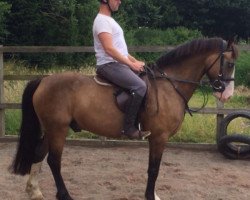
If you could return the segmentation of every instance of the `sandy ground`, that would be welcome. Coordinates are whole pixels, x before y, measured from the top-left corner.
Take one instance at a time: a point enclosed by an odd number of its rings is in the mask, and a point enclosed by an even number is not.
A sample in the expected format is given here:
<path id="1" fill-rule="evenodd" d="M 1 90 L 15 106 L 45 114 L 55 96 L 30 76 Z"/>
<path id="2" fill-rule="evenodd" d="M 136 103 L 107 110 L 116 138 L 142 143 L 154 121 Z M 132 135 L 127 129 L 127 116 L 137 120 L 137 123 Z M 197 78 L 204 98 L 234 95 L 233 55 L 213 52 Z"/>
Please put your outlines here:
<path id="1" fill-rule="evenodd" d="M 62 166 L 62 173 L 66 184 L 72 197 L 76 200 L 143 200 L 147 177 L 148 148 L 123 147 L 103 148 L 92 148 L 77 146 L 66 146 L 64 150 Z M 238 161 L 228 160 L 218 153 L 213 151 L 198 151 L 168 148 L 164 153 L 160 172 L 157 183 L 157 193 L 161 200 L 250 200 L 250 161 Z M 28 197 L 24 190 L 26 184 L 27 176 L 23 177 L 9 174 L 7 168 L 13 158 L 15 151 L 15 143 L 0 143 L 0 200 L 26 200 Z M 46 200 L 54 200 L 56 191 L 54 182 L 49 168 L 46 162 L 44 162 L 39 180 L 41 188 Z"/>

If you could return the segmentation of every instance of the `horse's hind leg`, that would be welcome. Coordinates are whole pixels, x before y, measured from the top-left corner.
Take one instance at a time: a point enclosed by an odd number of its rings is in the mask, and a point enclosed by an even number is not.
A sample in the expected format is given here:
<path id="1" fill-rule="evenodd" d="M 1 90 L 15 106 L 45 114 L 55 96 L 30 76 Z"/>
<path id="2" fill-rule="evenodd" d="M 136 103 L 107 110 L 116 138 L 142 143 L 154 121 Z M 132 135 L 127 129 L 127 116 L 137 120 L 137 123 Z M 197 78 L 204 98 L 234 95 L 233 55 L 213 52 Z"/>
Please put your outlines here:
<path id="1" fill-rule="evenodd" d="M 42 163 L 42 160 L 41 162 L 33 164 L 32 163 L 30 175 L 28 180 L 27 183 L 26 187 L 26 191 L 28 194 L 30 198 L 30 199 L 35 200 L 43 200 L 44 198 L 40 189 L 39 186 L 38 182 L 37 177 L 40 171 Z"/>
<path id="2" fill-rule="evenodd" d="M 57 196 L 56 194 L 57 199 L 62 200 L 73 200 L 70 196 L 67 190 L 61 174 L 61 159 L 64 145 L 66 137 L 66 135 L 68 131 L 68 127 L 64 127 L 66 128 L 57 128 L 57 130 L 50 132 L 49 143 L 49 153 L 48 158 L 47 160 L 53 175 L 56 184 L 57 190 Z"/>
<path id="3" fill-rule="evenodd" d="M 41 169 L 42 162 L 44 159 L 48 151 L 48 147 L 47 140 L 43 138 L 40 142 L 36 148 L 35 158 L 34 159 L 33 164 L 32 164 L 29 178 L 27 182 L 26 188 L 26 192 L 27 192 L 31 200 L 40 200 L 44 199 L 41 191 L 40 190 L 38 182 L 38 175 Z"/>

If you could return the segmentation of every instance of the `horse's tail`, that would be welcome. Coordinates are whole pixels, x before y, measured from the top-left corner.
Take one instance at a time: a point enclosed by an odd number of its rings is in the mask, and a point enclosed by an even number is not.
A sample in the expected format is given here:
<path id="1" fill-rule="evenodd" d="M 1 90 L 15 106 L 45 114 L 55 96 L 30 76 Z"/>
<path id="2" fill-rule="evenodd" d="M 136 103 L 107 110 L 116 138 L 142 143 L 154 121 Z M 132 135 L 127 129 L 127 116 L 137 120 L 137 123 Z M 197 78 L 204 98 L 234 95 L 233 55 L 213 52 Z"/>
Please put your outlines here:
<path id="1" fill-rule="evenodd" d="M 15 173 L 13 174 L 17 174 L 24 175 L 30 173 L 31 167 L 32 164 L 34 159 L 36 146 L 38 145 L 40 139 L 42 134 L 39 121 L 36 112 L 35 112 L 32 100 L 33 96 L 41 81 L 41 79 L 35 79 L 37 80 L 30 81 L 27 85 L 24 91 L 22 98 L 22 120 L 20 130 L 19 143 L 17 148 L 17 152 L 12 164 L 10 167 L 11 172 Z"/>

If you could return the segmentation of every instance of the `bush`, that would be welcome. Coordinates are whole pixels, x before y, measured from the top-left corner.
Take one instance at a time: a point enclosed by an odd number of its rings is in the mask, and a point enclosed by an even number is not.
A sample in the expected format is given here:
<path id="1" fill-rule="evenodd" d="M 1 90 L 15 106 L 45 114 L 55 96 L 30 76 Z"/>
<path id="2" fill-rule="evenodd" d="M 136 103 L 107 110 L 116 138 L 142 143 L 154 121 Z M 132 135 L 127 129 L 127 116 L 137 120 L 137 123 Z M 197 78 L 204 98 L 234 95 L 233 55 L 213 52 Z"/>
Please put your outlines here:
<path id="1" fill-rule="evenodd" d="M 5 40 L 7 35 L 8 35 L 8 33 L 5 22 L 6 20 L 6 13 L 7 15 L 10 11 L 11 5 L 5 2 L 1 1 L 0 4 L 0 44 L 3 44 Z"/>
<path id="2" fill-rule="evenodd" d="M 238 85 L 246 85 L 244 86 L 250 87 L 250 71 L 249 73 L 250 65 L 250 53 L 248 52 L 241 52 L 236 64 L 235 84 Z"/>
<path id="3" fill-rule="evenodd" d="M 193 40 L 191 39 L 202 37 L 202 33 L 197 30 L 190 30 L 184 27 L 178 27 L 178 28 L 163 30 L 158 29 L 140 28 L 136 30 L 132 30 L 126 33 L 126 38 L 128 46 L 129 45 L 133 45 L 137 46 L 142 45 L 177 45 L 187 41 Z"/>
<path id="4" fill-rule="evenodd" d="M 199 31 L 195 30 L 190 30 L 186 28 L 182 27 L 178 27 L 178 28 L 163 30 L 158 29 L 140 28 L 136 30 L 132 30 L 126 33 L 126 39 L 128 46 L 142 46 L 157 45 L 161 46 L 168 45 L 173 45 L 173 46 L 189 41 L 193 39 L 202 37 L 202 35 Z M 152 62 L 156 60 L 161 54 L 162 53 L 135 53 L 135 56 L 147 62 Z"/>

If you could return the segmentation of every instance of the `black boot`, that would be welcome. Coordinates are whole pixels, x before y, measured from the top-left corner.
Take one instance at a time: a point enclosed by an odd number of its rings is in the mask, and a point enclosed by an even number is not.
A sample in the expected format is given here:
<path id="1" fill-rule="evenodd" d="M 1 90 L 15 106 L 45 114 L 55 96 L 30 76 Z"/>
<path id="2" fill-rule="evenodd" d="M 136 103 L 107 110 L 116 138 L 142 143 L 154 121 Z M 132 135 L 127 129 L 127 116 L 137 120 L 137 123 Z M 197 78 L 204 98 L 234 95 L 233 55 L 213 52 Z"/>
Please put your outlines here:
<path id="1" fill-rule="evenodd" d="M 137 118 L 137 115 L 141 105 L 143 99 L 144 98 L 139 95 L 133 92 L 131 95 L 132 96 L 130 101 L 125 112 L 124 126 L 124 130 L 121 132 L 125 135 L 130 139 L 144 139 L 148 137 L 151 133 L 148 131 L 142 131 L 138 130 L 135 126 L 135 122 Z"/>

